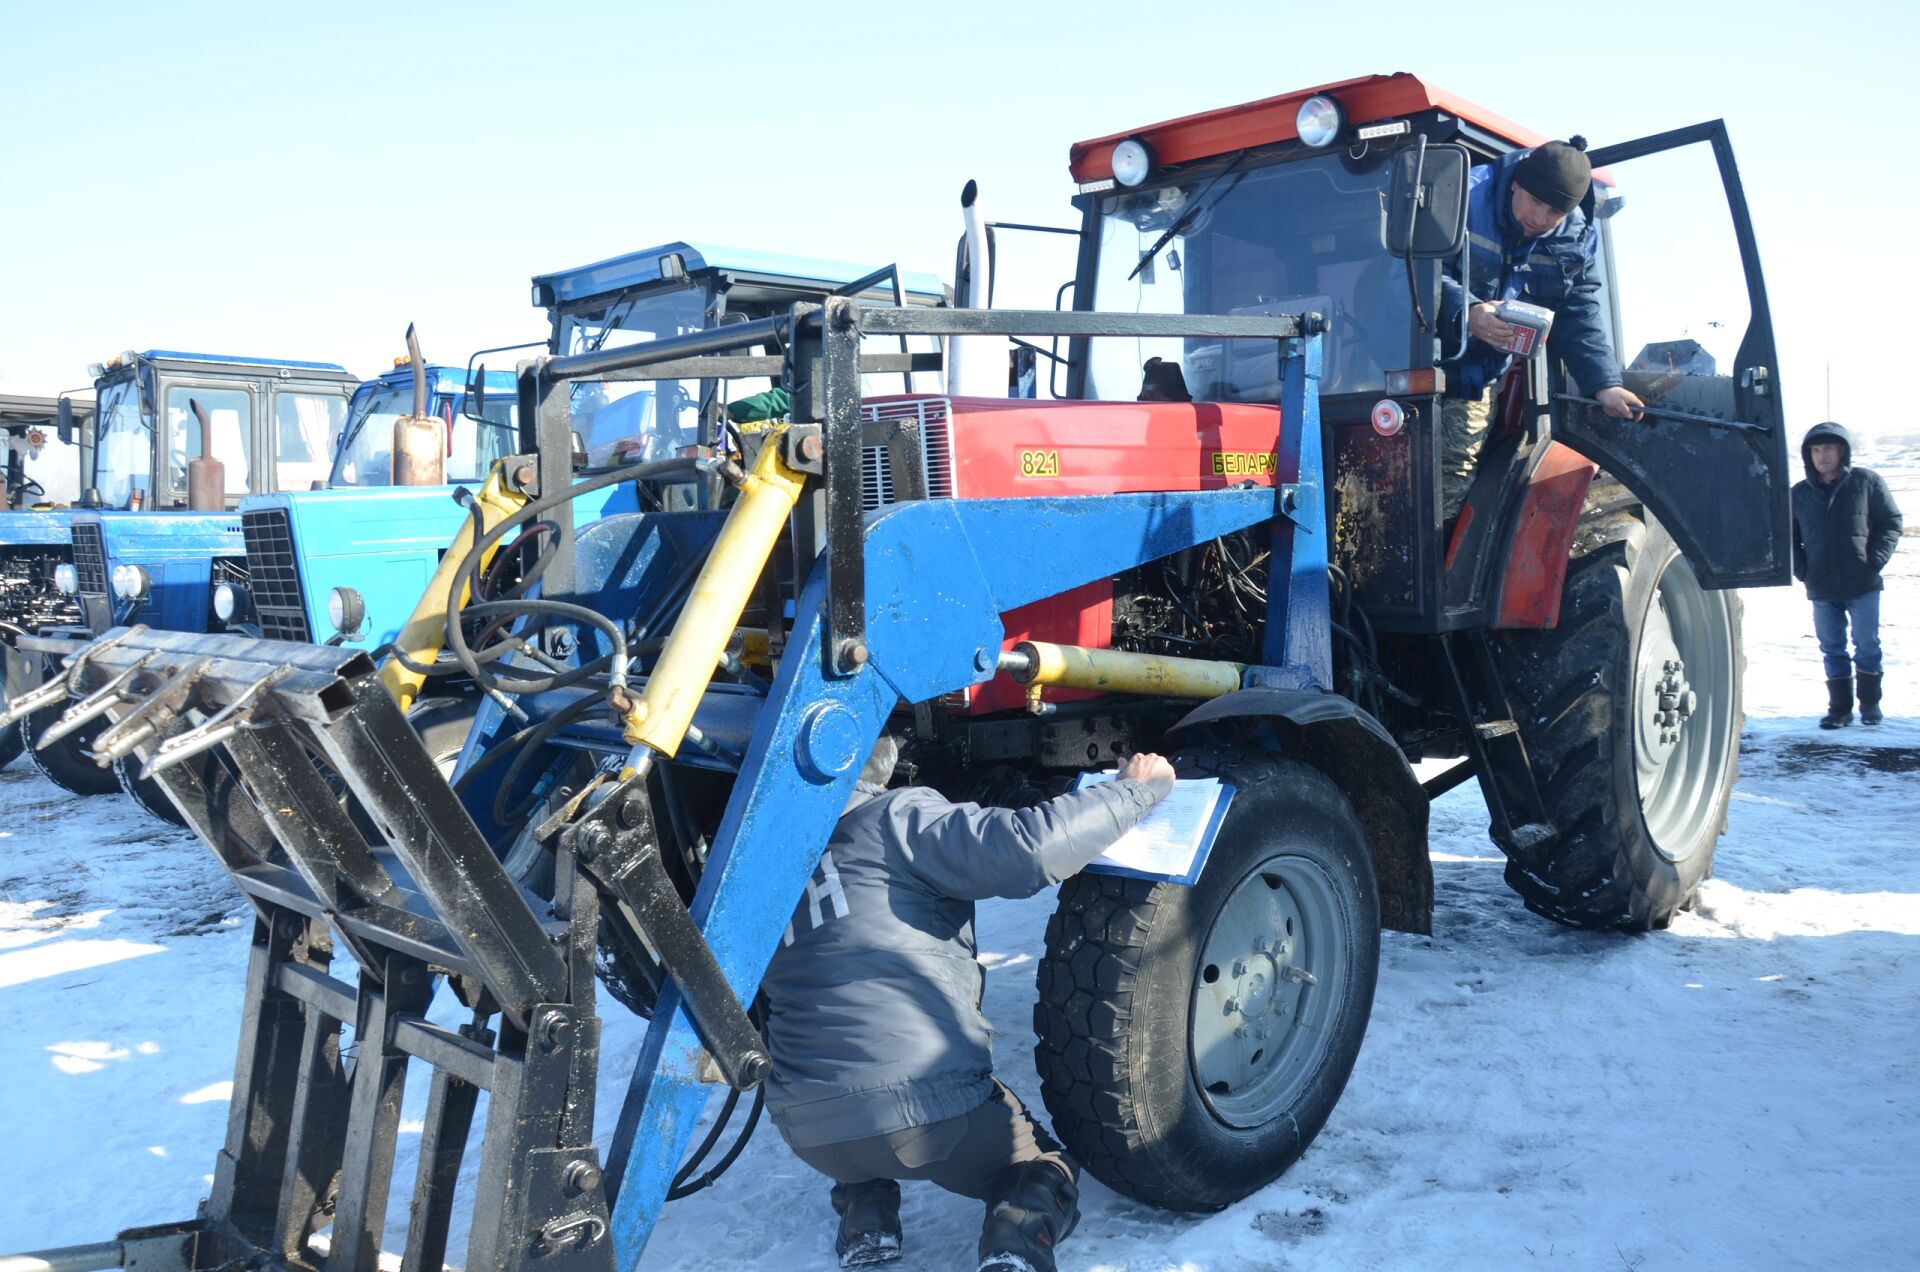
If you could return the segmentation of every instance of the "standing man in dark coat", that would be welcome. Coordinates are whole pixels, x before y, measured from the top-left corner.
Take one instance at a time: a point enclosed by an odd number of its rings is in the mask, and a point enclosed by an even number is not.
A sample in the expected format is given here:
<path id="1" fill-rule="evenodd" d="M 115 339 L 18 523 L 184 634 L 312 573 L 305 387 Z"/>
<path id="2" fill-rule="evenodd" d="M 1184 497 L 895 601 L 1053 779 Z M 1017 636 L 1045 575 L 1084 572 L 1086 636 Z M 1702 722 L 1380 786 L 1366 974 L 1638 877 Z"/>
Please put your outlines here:
<path id="1" fill-rule="evenodd" d="M 1852 466 L 1850 436 L 1839 424 L 1825 421 L 1809 430 L 1800 447 L 1807 476 L 1791 490 L 1793 530 L 1793 570 L 1813 604 L 1815 626 L 1829 691 L 1829 710 L 1820 722 L 1821 728 L 1834 729 L 1852 723 L 1856 675 L 1861 721 L 1868 726 L 1882 721 L 1882 653 L 1878 635 L 1881 573 L 1902 536 L 1903 520 L 1884 479 L 1871 470 Z M 1854 652 L 1850 662 L 1847 648 L 1850 626 Z"/>
<path id="2" fill-rule="evenodd" d="M 1142 754 L 1127 760 L 1115 779 L 1019 811 L 953 803 L 924 786 L 886 790 L 899 748 L 883 736 L 864 770 L 761 984 L 770 1007 L 767 1036 L 774 1067 L 765 1098 L 774 1123 L 799 1158 L 834 1181 L 830 1199 L 841 1220 L 835 1246 L 845 1267 L 891 1262 L 901 1253 L 899 1179 L 924 1180 L 987 1203 L 979 1251 L 981 1272 L 1055 1272 L 1054 1248 L 1077 1222 L 1077 1168 L 993 1073 L 989 1026 L 980 1009 L 984 985 L 974 939 L 974 900 L 989 897 L 1025 898 L 1076 873 L 1133 827 L 1174 785 L 1174 771 L 1164 758 Z"/>

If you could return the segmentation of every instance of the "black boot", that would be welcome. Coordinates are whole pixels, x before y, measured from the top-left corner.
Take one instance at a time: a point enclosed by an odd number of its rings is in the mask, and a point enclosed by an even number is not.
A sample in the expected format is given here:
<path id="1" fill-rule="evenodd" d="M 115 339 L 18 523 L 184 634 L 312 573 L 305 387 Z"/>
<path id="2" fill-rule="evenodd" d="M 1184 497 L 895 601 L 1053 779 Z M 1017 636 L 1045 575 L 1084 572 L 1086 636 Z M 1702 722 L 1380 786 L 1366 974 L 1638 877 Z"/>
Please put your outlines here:
<path id="1" fill-rule="evenodd" d="M 830 1190 L 833 1209 L 842 1218 L 834 1245 L 842 1267 L 863 1267 L 893 1262 L 901 1258 L 900 1185 L 894 1180 L 877 1180 L 856 1184 L 837 1184 Z"/>
<path id="2" fill-rule="evenodd" d="M 1876 725 L 1882 722 L 1883 716 L 1880 705 L 1883 673 L 1858 672 L 1858 694 L 1861 722 L 1865 725 Z"/>
<path id="3" fill-rule="evenodd" d="M 1818 721 L 1822 729 L 1836 729 L 1851 724 L 1853 703 L 1853 680 L 1851 676 L 1828 679 L 1829 707 L 1827 714 Z"/>
<path id="4" fill-rule="evenodd" d="M 1055 1272 L 1055 1247 L 1070 1234 L 1077 1223 L 1077 1184 L 1071 1176 L 1048 1160 L 1035 1160 L 1015 1167 L 1009 1174 L 1007 1187 L 1000 1199 L 990 1202 L 980 1241 L 980 1272 Z"/>

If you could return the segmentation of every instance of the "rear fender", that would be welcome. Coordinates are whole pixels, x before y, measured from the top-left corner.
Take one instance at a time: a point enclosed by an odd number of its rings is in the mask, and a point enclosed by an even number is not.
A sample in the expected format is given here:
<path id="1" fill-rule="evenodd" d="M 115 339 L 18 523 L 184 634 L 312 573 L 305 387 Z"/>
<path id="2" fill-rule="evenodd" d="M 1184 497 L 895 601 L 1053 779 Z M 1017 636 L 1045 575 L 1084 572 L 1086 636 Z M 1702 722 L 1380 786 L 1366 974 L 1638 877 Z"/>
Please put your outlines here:
<path id="1" fill-rule="evenodd" d="M 1171 727 L 1170 735 L 1207 727 L 1243 744 L 1263 742 L 1247 736 L 1266 724 L 1279 751 L 1326 773 L 1350 799 L 1368 837 L 1377 877 L 1383 928 L 1425 935 L 1432 931 L 1433 877 L 1427 849 L 1428 801 L 1402 752 L 1381 724 L 1346 698 L 1315 691 L 1259 688 L 1241 690 L 1203 703 Z"/>
<path id="2" fill-rule="evenodd" d="M 1549 629 L 1557 625 L 1564 581 L 1585 498 L 1599 466 L 1570 448 L 1556 443 L 1552 444 L 1530 475 L 1508 538 L 1492 609 L 1494 629 Z"/>

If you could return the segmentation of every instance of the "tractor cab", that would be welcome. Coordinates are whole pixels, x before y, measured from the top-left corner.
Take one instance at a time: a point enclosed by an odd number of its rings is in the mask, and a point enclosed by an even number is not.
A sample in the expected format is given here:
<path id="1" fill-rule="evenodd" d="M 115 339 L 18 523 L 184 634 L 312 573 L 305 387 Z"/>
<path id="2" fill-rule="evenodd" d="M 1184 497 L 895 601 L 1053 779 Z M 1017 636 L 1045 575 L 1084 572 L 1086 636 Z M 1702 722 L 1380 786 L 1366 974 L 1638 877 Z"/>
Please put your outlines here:
<path id="1" fill-rule="evenodd" d="M 3 470 L 0 474 L 0 512 L 43 510 L 69 506 L 78 501 L 83 477 L 91 460 L 93 405 L 91 398 L 63 395 L 57 399 L 0 394 L 0 437 L 4 442 Z"/>
<path id="2" fill-rule="evenodd" d="M 483 389 L 475 393 L 462 368 L 457 366 L 427 366 L 427 413 L 441 422 L 446 433 L 446 481 L 452 484 L 483 481 L 494 462 L 514 452 L 517 442 L 517 412 L 511 372 L 489 372 Z M 390 371 L 357 387 L 349 404 L 346 420 L 326 483 L 329 488 L 380 488 L 394 486 L 391 455 L 395 421 L 412 414 L 414 385 L 411 356 L 397 357 Z"/>
<path id="3" fill-rule="evenodd" d="M 549 352 L 557 356 L 596 352 L 759 319 L 786 312 L 793 303 L 840 294 L 874 304 L 930 306 L 946 303 L 946 287 L 936 276 L 768 252 L 675 242 L 533 279 L 533 303 L 549 311 Z M 572 416 L 590 466 L 672 457 L 687 445 L 710 444 L 722 425 L 727 402 L 772 387 L 763 380 L 590 381 L 571 388 Z M 897 378 L 869 376 L 868 391 L 938 391 L 937 372 L 905 373 Z M 899 338 L 899 351 L 926 352 L 933 348 L 908 350 L 908 337 Z"/>
<path id="4" fill-rule="evenodd" d="M 1439 418 L 1468 340 L 1464 310 L 1442 318 L 1442 279 L 1462 277 L 1473 232 L 1464 211 L 1474 171 L 1548 139 L 1404 73 L 1355 79 L 1080 142 L 1070 153 L 1084 235 L 1074 301 L 1076 309 L 1151 313 L 1318 314 L 1327 328 L 1319 386 L 1334 559 L 1375 628 L 1413 633 L 1510 626 L 1550 626 L 1557 614 L 1558 578 L 1532 589 L 1504 574 L 1505 548 L 1550 479 L 1594 460 L 1669 527 L 1708 587 L 1784 581 L 1788 567 L 1786 447 L 1781 426 L 1770 319 L 1744 199 L 1720 122 L 1590 151 L 1596 179 L 1581 213 L 1597 233 L 1597 259 L 1583 285 L 1602 316 L 1627 385 L 1651 408 L 1640 421 L 1610 418 L 1564 368 L 1552 335 L 1530 356 L 1516 353 L 1492 393 L 1494 422 L 1465 511 L 1450 521 L 1441 513 Z M 1273 402 L 1279 397 L 1273 351 L 1203 339 L 1076 343 L 1069 378 L 1072 397 L 1133 396 L 1151 357 L 1173 366 L 1196 402 Z M 1411 234 L 1401 205 L 1447 214 L 1437 240 Z"/>
<path id="5" fill-rule="evenodd" d="M 107 364 L 91 366 L 99 409 L 98 441 L 87 485 L 105 507 L 135 510 L 187 509 L 189 464 L 203 457 L 219 460 L 223 473 L 217 500 L 229 509 L 250 492 L 305 488 L 326 477 L 357 380 L 338 364 L 150 350 L 124 353 Z"/>

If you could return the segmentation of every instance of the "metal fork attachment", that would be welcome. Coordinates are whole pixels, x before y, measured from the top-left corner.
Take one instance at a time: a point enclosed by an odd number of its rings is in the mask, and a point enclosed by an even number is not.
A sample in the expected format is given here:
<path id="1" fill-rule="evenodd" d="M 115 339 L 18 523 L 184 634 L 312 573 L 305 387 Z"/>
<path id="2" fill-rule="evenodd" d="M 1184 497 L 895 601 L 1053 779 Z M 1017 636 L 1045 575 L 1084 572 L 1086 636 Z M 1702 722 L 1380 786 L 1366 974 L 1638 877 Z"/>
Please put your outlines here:
<path id="1" fill-rule="evenodd" d="M 489 1093 L 465 1267 L 612 1271 L 613 1253 L 600 1159 L 591 1142 L 599 1036 L 592 967 L 602 908 L 596 883 L 559 855 L 552 903 L 525 894 L 507 874 L 362 654 L 352 650 L 146 630 L 91 649 L 87 669 L 120 753 L 136 752 L 232 876 L 254 911 L 254 932 L 227 1137 L 199 1218 L 127 1233 L 91 1264 L 192 1269 L 279 1266 L 374 1272 L 383 1244 L 409 1062 L 425 1062 L 432 1078 L 402 1259 L 409 1271 L 444 1265 L 460 1172 L 481 1090 Z M 428 1021 L 427 1011 L 443 979 L 471 1018 L 457 1029 Z M 336 941 L 353 966 L 335 975 Z M 313 1251 L 326 1227 L 324 1260 Z"/>

